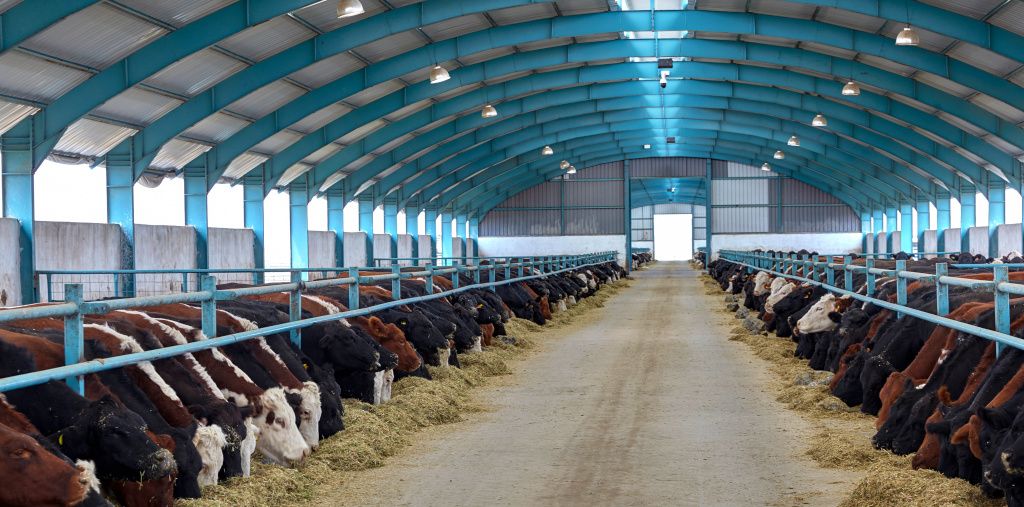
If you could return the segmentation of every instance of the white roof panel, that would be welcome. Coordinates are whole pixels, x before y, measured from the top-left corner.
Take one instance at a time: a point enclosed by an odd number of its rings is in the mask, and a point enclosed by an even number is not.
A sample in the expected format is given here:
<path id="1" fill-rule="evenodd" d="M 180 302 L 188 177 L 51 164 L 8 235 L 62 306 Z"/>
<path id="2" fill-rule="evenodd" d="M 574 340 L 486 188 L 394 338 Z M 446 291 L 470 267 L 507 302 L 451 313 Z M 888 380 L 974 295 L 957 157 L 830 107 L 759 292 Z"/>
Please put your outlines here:
<path id="1" fill-rule="evenodd" d="M 740 36 L 740 40 L 760 44 L 787 47 L 795 47 L 799 41 L 792 39 L 757 35 L 745 34 Z"/>
<path id="2" fill-rule="evenodd" d="M 218 112 L 206 118 L 181 134 L 186 137 L 215 144 L 223 141 L 246 126 L 250 123 L 240 119 L 223 113 Z"/>
<path id="3" fill-rule="evenodd" d="M 252 148 L 252 151 L 264 154 L 277 154 L 301 138 L 301 135 L 295 132 L 287 130 L 282 130 L 261 142 Z"/>
<path id="4" fill-rule="evenodd" d="M 577 42 L 595 42 L 619 39 L 620 37 L 619 32 L 607 32 L 605 33 L 598 33 L 579 36 L 575 37 Z M 661 32 L 662 34 L 669 33 L 679 33 L 677 32 Z"/>
<path id="5" fill-rule="evenodd" d="M 139 12 L 173 26 L 180 27 L 232 3 L 232 0 L 161 0 L 157 1 L 149 0 L 119 0 L 120 3 Z"/>
<path id="6" fill-rule="evenodd" d="M 38 111 L 38 108 L 26 105 L 0 100 L 0 134 L 4 133 L 26 117 L 33 114 Z"/>
<path id="7" fill-rule="evenodd" d="M 952 95 L 963 98 L 976 92 L 972 89 L 964 86 L 943 77 L 923 71 L 919 71 L 915 76 L 916 80 L 927 84 Z"/>
<path id="8" fill-rule="evenodd" d="M 1006 0 L 920 0 L 924 3 L 955 12 L 976 19 L 981 19 Z"/>
<path id="9" fill-rule="evenodd" d="M 371 151 L 375 156 L 379 156 L 392 150 L 406 143 L 415 137 L 409 133 L 391 140 Z"/>
<path id="10" fill-rule="evenodd" d="M 151 167 L 162 169 L 170 169 L 177 170 L 181 168 L 210 149 L 211 147 L 203 144 L 195 143 L 179 139 L 173 139 L 162 146 L 158 153 L 151 164 Z"/>
<path id="11" fill-rule="evenodd" d="M 99 3 L 77 12 L 30 38 L 21 45 L 27 49 L 95 69 L 103 69 L 125 57 L 151 41 L 167 33 L 165 29 L 110 5 Z"/>
<path id="12" fill-rule="evenodd" d="M 302 162 L 309 165 L 314 165 L 320 163 L 325 160 L 330 156 L 339 151 L 344 147 L 335 143 L 328 143 L 328 144 L 317 150 L 305 158 Z"/>
<path id="13" fill-rule="evenodd" d="M 556 12 L 550 3 L 536 3 L 503 9 L 489 11 L 490 17 L 499 25 L 506 25 L 547 18 L 554 17 Z"/>
<path id="14" fill-rule="evenodd" d="M 94 114 L 129 124 L 144 126 L 153 122 L 182 103 L 180 100 L 137 87 L 132 87 L 119 94 L 94 110 Z"/>
<path id="15" fill-rule="evenodd" d="M 339 53 L 316 63 L 292 74 L 288 77 L 311 88 L 319 88 L 343 76 L 351 73 L 365 66 L 358 58 L 346 53 Z"/>
<path id="16" fill-rule="evenodd" d="M 0 55 L 0 88 L 0 93 L 18 98 L 46 103 L 51 102 L 80 83 L 91 77 L 89 73 L 14 50 Z"/>
<path id="17" fill-rule="evenodd" d="M 307 92 L 300 87 L 282 80 L 278 80 L 262 87 L 229 105 L 226 109 L 243 116 L 255 119 L 261 118 Z"/>
<path id="18" fill-rule="evenodd" d="M 824 22 L 871 33 L 879 31 L 885 25 L 886 20 L 879 18 L 836 8 L 822 7 L 818 12 L 814 19 Z"/>
<path id="19" fill-rule="evenodd" d="M 346 26 L 387 10 L 385 6 L 377 0 L 361 0 L 365 12 L 362 15 L 342 18 L 337 18 L 337 2 L 326 1 L 313 4 L 292 13 L 292 15 L 316 27 L 323 32 L 328 32 L 343 26 Z"/>
<path id="20" fill-rule="evenodd" d="M 378 62 L 392 57 L 418 47 L 425 45 L 424 39 L 413 30 L 409 30 L 381 38 L 373 42 L 356 47 L 353 52 L 372 62 Z M 432 62 L 424 62 L 428 64 Z"/>
<path id="21" fill-rule="evenodd" d="M 988 20 L 992 24 L 1021 35 L 1024 35 L 1024 2 L 1009 2 Z"/>
<path id="22" fill-rule="evenodd" d="M 242 177 L 254 168 L 265 162 L 268 158 L 251 152 L 246 152 L 235 158 L 227 167 L 223 175 L 224 178 L 235 179 Z"/>
<path id="23" fill-rule="evenodd" d="M 986 142 L 991 144 L 1006 153 L 1012 156 L 1018 156 L 1024 153 L 1024 148 L 1016 146 L 997 136 L 990 135 L 983 138 Z"/>
<path id="24" fill-rule="evenodd" d="M 696 4 L 696 9 L 701 10 L 729 11 L 738 12 L 742 12 L 746 10 L 747 0 L 699 0 Z"/>
<path id="25" fill-rule="evenodd" d="M 816 11 L 817 6 L 812 4 L 801 4 L 778 0 L 751 0 L 748 11 L 752 12 L 778 16 L 806 19 L 810 19 Z"/>
<path id="26" fill-rule="evenodd" d="M 1024 112 L 997 99 L 987 95 L 981 94 L 977 94 L 969 99 L 969 101 L 1010 122 L 1016 124 L 1024 122 Z"/>
<path id="27" fill-rule="evenodd" d="M 288 168 L 281 176 L 276 184 L 279 186 L 285 186 L 287 185 L 310 170 L 312 166 L 302 163 L 297 163 Z"/>
<path id="28" fill-rule="evenodd" d="M 383 120 L 376 120 L 363 125 L 353 130 L 336 141 L 347 146 L 377 130 L 387 125 Z"/>
<path id="29" fill-rule="evenodd" d="M 69 153 L 91 157 L 98 157 L 103 155 L 129 136 L 136 134 L 136 130 L 87 119 L 81 119 L 68 127 L 55 146 L 53 151 Z"/>
<path id="30" fill-rule="evenodd" d="M 599 12 L 604 12 L 609 10 L 607 0 L 557 0 L 556 3 L 560 12 L 564 15 L 572 15 Z"/>
<path id="31" fill-rule="evenodd" d="M 533 42 L 523 43 L 516 46 L 520 51 L 533 51 L 535 50 L 571 44 L 573 41 L 571 37 L 562 37 L 558 38 L 554 38 L 538 40 Z"/>
<path id="32" fill-rule="evenodd" d="M 398 121 L 426 108 L 430 107 L 433 103 L 430 99 L 424 100 L 413 103 L 383 117 L 390 122 Z"/>
<path id="33" fill-rule="evenodd" d="M 799 48 L 840 58 L 851 60 L 856 56 L 857 52 L 833 46 L 810 42 L 800 42 Z"/>
<path id="34" fill-rule="evenodd" d="M 489 28 L 492 27 L 487 18 L 481 14 L 477 13 L 448 19 L 440 22 L 421 27 L 424 33 L 433 40 L 438 41 L 452 38 L 461 35 Z"/>
<path id="35" fill-rule="evenodd" d="M 361 107 L 390 93 L 398 90 L 404 87 L 403 83 L 397 80 L 390 80 L 367 88 L 345 99 L 346 102 L 355 106 Z"/>
<path id="36" fill-rule="evenodd" d="M 482 62 L 511 54 L 515 51 L 513 47 L 504 46 L 483 51 L 464 56 L 459 58 L 459 61 L 468 66 Z"/>
<path id="37" fill-rule="evenodd" d="M 279 16 L 240 32 L 219 43 L 219 46 L 231 52 L 253 61 L 259 61 L 267 58 L 303 41 L 313 37 L 317 34 L 297 21 L 287 16 Z"/>
<path id="38" fill-rule="evenodd" d="M 897 74 L 904 76 L 909 76 L 915 73 L 917 69 L 913 67 L 875 56 L 862 53 L 857 56 L 857 61 Z"/>
<path id="39" fill-rule="evenodd" d="M 233 74 L 247 67 L 244 63 L 219 51 L 211 49 L 205 49 L 189 56 L 171 65 L 144 81 L 145 84 L 180 95 L 191 97 L 205 90 Z"/>
<path id="40" fill-rule="evenodd" d="M 983 48 L 969 43 L 961 42 L 949 51 L 948 55 L 992 74 L 996 76 L 1003 77 L 1018 69 L 1022 66 L 1021 62 L 1009 59 L 1003 56 Z"/>
<path id="41" fill-rule="evenodd" d="M 292 125 L 291 128 L 302 132 L 309 133 L 320 128 L 352 111 L 352 109 L 341 104 L 333 104 L 324 108 Z"/>

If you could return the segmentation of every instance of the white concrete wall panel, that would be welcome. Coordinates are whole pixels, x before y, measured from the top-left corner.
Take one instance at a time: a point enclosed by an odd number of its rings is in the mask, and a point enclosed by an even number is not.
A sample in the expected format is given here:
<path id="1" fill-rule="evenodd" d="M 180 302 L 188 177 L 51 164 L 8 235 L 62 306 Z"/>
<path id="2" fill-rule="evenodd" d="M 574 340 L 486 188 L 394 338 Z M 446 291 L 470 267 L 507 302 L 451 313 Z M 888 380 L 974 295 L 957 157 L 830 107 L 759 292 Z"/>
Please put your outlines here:
<path id="1" fill-rule="evenodd" d="M 944 247 L 943 251 L 948 252 L 961 252 L 961 241 L 960 228 L 952 228 L 944 231 Z"/>
<path id="2" fill-rule="evenodd" d="M 345 232 L 343 241 L 345 267 L 364 267 L 367 263 L 367 235 L 363 232 Z"/>
<path id="3" fill-rule="evenodd" d="M 1024 251 L 1022 247 L 1022 228 L 1021 224 L 1004 224 L 997 227 L 998 249 L 998 255 L 1001 257 L 1006 255 L 1011 251 L 1020 252 Z"/>
<path id="4" fill-rule="evenodd" d="M 423 258 L 431 258 L 435 257 L 435 253 L 430 236 L 424 234 L 419 236 L 418 237 L 418 257 Z"/>
<path id="5" fill-rule="evenodd" d="M 122 246 L 120 226 L 110 224 L 37 221 L 35 225 L 35 261 L 37 270 L 115 270 L 121 267 Z M 75 276 L 59 275 L 53 277 L 52 286 L 54 299 L 63 299 L 63 283 L 82 283 L 86 299 L 114 296 L 114 280 L 112 275 L 97 275 Z M 47 297 L 46 287 L 41 285 L 40 290 L 43 300 Z M 47 284 L 45 277 L 40 284 Z"/>
<path id="6" fill-rule="evenodd" d="M 480 237 L 478 241 L 481 256 L 485 257 L 492 256 L 502 257 L 507 256 L 518 256 L 569 255 L 607 251 L 617 251 L 620 262 L 625 258 L 625 235 L 600 235 L 598 236 L 559 236 L 537 237 Z"/>
<path id="7" fill-rule="evenodd" d="M 918 250 L 926 252 L 934 252 L 938 251 L 938 240 L 937 231 L 933 230 L 924 231 L 923 245 L 919 245 Z M 927 255 L 926 258 L 932 258 L 937 257 L 934 255 Z"/>
<path id="8" fill-rule="evenodd" d="M 216 228 L 209 228 L 209 266 L 214 269 L 241 268 L 251 269 L 255 267 L 255 254 L 254 249 L 255 235 L 251 229 Z"/>
<path id="9" fill-rule="evenodd" d="M 391 237 L 387 234 L 375 234 L 373 238 L 373 255 L 374 259 L 382 259 L 396 257 L 396 256 L 391 247 Z M 386 266 L 390 266 L 390 262 L 384 261 L 380 261 L 377 265 Z"/>
<path id="10" fill-rule="evenodd" d="M 404 258 L 414 257 L 413 254 L 414 237 L 407 234 L 401 234 L 398 236 L 397 249 L 397 257 Z M 407 266 L 412 264 L 411 261 L 406 260 L 404 261 L 399 261 L 399 265 Z"/>
<path id="11" fill-rule="evenodd" d="M 7 252 L 0 257 L 0 306 L 12 306 L 22 304 L 20 290 L 20 243 L 20 225 L 17 220 L 9 218 L 0 218 L 0 251 Z"/>
<path id="12" fill-rule="evenodd" d="M 786 251 L 804 249 L 825 254 L 861 253 L 862 233 L 794 233 L 792 234 L 717 234 L 712 236 L 712 247 L 716 253 L 721 250 L 752 250 L 757 249 Z"/>
<path id="13" fill-rule="evenodd" d="M 973 227 L 968 230 L 969 250 L 971 254 L 988 256 L 989 248 L 989 235 L 988 227 Z"/>
<path id="14" fill-rule="evenodd" d="M 330 231 L 309 231 L 309 267 L 313 268 L 334 267 L 336 263 L 335 250 L 335 233 Z M 311 277 L 316 278 L 317 276 Z"/>
<path id="15" fill-rule="evenodd" d="M 876 234 L 874 238 L 876 247 L 875 253 L 889 253 L 887 242 L 887 232 L 881 232 Z"/>

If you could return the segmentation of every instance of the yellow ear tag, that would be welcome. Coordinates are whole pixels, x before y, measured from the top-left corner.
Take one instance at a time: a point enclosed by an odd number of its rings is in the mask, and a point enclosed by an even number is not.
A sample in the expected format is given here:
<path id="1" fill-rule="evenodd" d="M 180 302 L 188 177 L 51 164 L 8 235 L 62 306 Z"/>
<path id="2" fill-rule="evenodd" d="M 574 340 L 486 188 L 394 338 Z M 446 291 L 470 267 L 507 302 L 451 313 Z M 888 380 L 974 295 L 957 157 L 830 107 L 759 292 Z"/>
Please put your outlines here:
<path id="1" fill-rule="evenodd" d="M 308 371 L 309 367 L 308 363 L 303 363 L 303 366 L 306 371 L 307 369 Z"/>
<path id="2" fill-rule="evenodd" d="M 58 445 L 61 446 L 63 445 L 63 434 L 60 434 L 58 437 Z"/>

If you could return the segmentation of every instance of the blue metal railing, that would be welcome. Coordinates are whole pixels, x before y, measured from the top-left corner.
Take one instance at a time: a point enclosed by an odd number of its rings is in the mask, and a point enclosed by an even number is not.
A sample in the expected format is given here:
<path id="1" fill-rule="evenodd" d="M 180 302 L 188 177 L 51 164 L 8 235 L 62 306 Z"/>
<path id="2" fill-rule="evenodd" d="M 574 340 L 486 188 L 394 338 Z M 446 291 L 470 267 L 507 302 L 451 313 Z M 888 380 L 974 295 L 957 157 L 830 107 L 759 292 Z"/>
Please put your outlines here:
<path id="1" fill-rule="evenodd" d="M 550 275 L 616 260 L 616 252 L 603 252 L 593 254 L 561 256 L 558 262 L 547 259 L 471 266 L 431 267 L 416 271 L 404 271 L 396 265 L 379 275 L 360 275 L 360 271 L 374 268 L 331 268 L 337 272 L 346 273 L 346 277 L 302 281 L 303 270 L 291 270 L 292 282 L 227 290 L 216 290 L 218 279 L 210 274 L 200 273 L 200 291 L 88 302 L 83 299 L 81 284 L 67 284 L 64 290 L 66 302 L 42 306 L 18 307 L 0 311 L 0 322 L 49 317 L 64 317 L 65 366 L 0 379 L 0 392 L 36 385 L 52 380 L 64 380 L 79 393 L 84 393 L 83 375 L 227 345 L 270 334 L 288 331 L 294 344 L 301 345 L 303 328 L 325 322 L 366 315 L 392 307 L 435 299 L 476 288 L 495 290 L 496 286 Z M 105 314 L 118 309 L 134 309 L 174 303 L 197 303 L 201 305 L 203 333 L 211 339 L 191 343 L 90 361 L 83 361 L 84 341 L 83 316 Z M 290 322 L 216 338 L 216 301 L 230 301 L 242 297 L 280 292 L 289 292 Z M 301 320 L 301 295 L 304 289 L 349 285 L 347 312 Z M 359 288 L 361 284 L 374 284 L 391 279 L 395 301 L 359 309 Z M 401 299 L 400 279 L 426 277 L 426 295 Z M 454 289 L 446 291 L 434 292 L 433 276 L 451 275 Z M 460 286 L 459 276 L 471 272 L 474 283 Z M 498 270 L 503 272 L 504 280 L 496 280 Z M 487 273 L 487 281 L 481 281 L 481 273 Z M 541 274 L 527 274 L 536 271 Z"/>
<path id="2" fill-rule="evenodd" d="M 996 342 L 997 356 L 1007 346 L 1024 350 L 1024 340 L 1011 335 L 1010 295 L 1024 296 L 1024 285 L 1009 282 L 1009 267 L 1004 264 L 986 265 L 954 264 L 954 266 L 974 269 L 978 266 L 991 267 L 994 280 L 978 280 L 948 276 L 948 264 L 936 262 L 934 274 L 907 271 L 906 260 L 897 260 L 893 269 L 874 268 L 874 259 L 865 259 L 865 266 L 852 265 L 852 256 L 844 254 L 842 263 L 814 260 L 807 256 L 798 260 L 796 256 L 734 251 L 722 251 L 718 254 L 725 260 L 747 267 L 748 271 L 763 270 L 778 276 L 823 287 L 832 292 L 876 305 L 897 312 L 898 319 L 907 315 Z M 948 286 L 966 287 L 973 290 L 992 291 L 994 300 L 995 318 L 995 331 L 947 318 L 949 311 Z M 936 286 L 936 313 L 932 314 L 907 306 L 907 280 L 933 282 Z M 897 304 L 874 297 L 878 276 L 897 278 Z M 854 273 L 864 273 L 866 277 L 866 296 L 852 291 Z M 835 285 L 836 271 L 843 273 L 845 290 Z M 794 275 L 801 268 L 806 276 Z M 814 256 L 830 258 L 838 256 Z"/>

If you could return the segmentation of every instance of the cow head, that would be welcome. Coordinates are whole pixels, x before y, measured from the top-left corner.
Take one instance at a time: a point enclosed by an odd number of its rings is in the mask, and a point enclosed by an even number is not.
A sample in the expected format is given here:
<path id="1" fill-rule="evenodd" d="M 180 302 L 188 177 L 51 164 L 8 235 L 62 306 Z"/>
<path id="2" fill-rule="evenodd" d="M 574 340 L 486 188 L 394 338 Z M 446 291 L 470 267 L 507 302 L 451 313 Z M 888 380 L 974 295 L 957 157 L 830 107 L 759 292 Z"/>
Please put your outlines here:
<path id="1" fill-rule="evenodd" d="M 797 321 L 795 331 L 799 334 L 809 334 L 825 332 L 833 330 L 837 327 L 843 316 L 837 311 L 840 298 L 836 298 L 834 294 L 830 293 L 821 297 L 807 312 L 801 319 Z"/>
<path id="2" fill-rule="evenodd" d="M 412 343 L 416 349 L 423 354 L 423 359 L 429 364 L 440 366 L 440 353 L 441 349 L 447 350 L 449 345 L 446 335 L 455 335 L 455 326 L 449 322 L 437 321 L 437 327 L 422 313 L 415 311 L 402 311 L 392 310 L 377 313 L 383 321 L 393 324 L 399 328 L 408 341 Z M 447 331 L 451 331 L 443 334 L 442 331 Z"/>
<path id="3" fill-rule="evenodd" d="M 335 368 L 339 370 L 372 371 L 379 367 L 379 354 L 374 350 L 373 346 L 360 336 L 353 328 L 341 324 L 330 326 L 318 342 L 327 361 Z"/>
<path id="4" fill-rule="evenodd" d="M 89 459 L 95 461 L 99 470 L 107 477 L 144 481 L 166 477 L 177 470 L 174 458 L 171 453 L 155 444 L 146 433 L 146 424 L 139 415 L 124 408 L 108 396 L 90 403 L 78 416 L 75 424 L 50 437 L 66 455 L 74 459 Z"/>
<path id="5" fill-rule="evenodd" d="M 791 282 L 785 282 L 779 285 L 778 289 L 774 289 L 768 297 L 765 304 L 765 313 L 774 313 L 774 305 L 781 301 L 796 289 L 797 285 Z M 773 281 L 773 287 L 776 285 Z"/>
<path id="6" fill-rule="evenodd" d="M 402 371 L 413 371 L 419 368 L 421 364 L 420 358 L 415 349 L 397 324 L 386 324 L 381 320 L 375 317 L 369 317 L 368 322 L 371 333 L 385 349 L 397 355 L 397 363 L 396 368 Z"/>
<path id="7" fill-rule="evenodd" d="M 321 393 L 319 385 L 314 382 L 306 381 L 298 392 L 300 399 L 299 410 L 297 414 L 298 428 L 308 446 L 312 449 L 316 449 L 319 444 L 319 422 L 322 416 Z"/>
<path id="8" fill-rule="evenodd" d="M 343 430 L 343 408 L 341 400 L 341 389 L 335 378 L 333 369 L 329 364 L 321 367 L 304 358 L 303 366 L 312 378 L 321 387 L 321 416 L 319 422 L 319 433 L 321 438 L 327 438 Z"/>
<path id="9" fill-rule="evenodd" d="M 228 444 L 225 434 L 219 426 L 215 425 L 198 427 L 193 437 L 193 442 L 200 456 L 201 462 L 201 469 L 198 475 L 197 480 L 199 487 L 217 484 L 220 472 L 224 463 L 224 450 Z"/>
<path id="10" fill-rule="evenodd" d="M 242 475 L 241 460 L 241 442 L 247 438 L 247 427 L 246 420 L 251 416 L 252 407 L 238 407 L 233 404 L 223 401 L 218 401 L 207 405 L 189 407 L 189 411 L 203 424 L 219 427 L 225 439 L 222 455 L 222 463 L 218 477 L 225 479 Z"/>
<path id="11" fill-rule="evenodd" d="M 284 391 L 279 388 L 272 388 L 265 391 L 260 399 L 261 409 L 254 414 L 253 421 L 259 429 L 260 437 L 257 441 L 257 449 L 269 460 L 280 465 L 287 466 L 292 463 L 300 461 L 306 457 L 310 450 L 298 428 L 294 411 L 288 402 Z"/>
<path id="12" fill-rule="evenodd" d="M 764 271 L 759 271 L 754 278 L 753 296 L 761 296 L 770 292 L 771 288 L 772 278 L 768 272 Z"/>
<path id="13" fill-rule="evenodd" d="M 13 479 L 0 488 L 0 504 L 32 506 L 37 505 L 76 505 L 84 499 L 88 491 L 88 480 L 78 469 L 46 450 L 33 438 L 0 424 L 0 476 Z"/>

